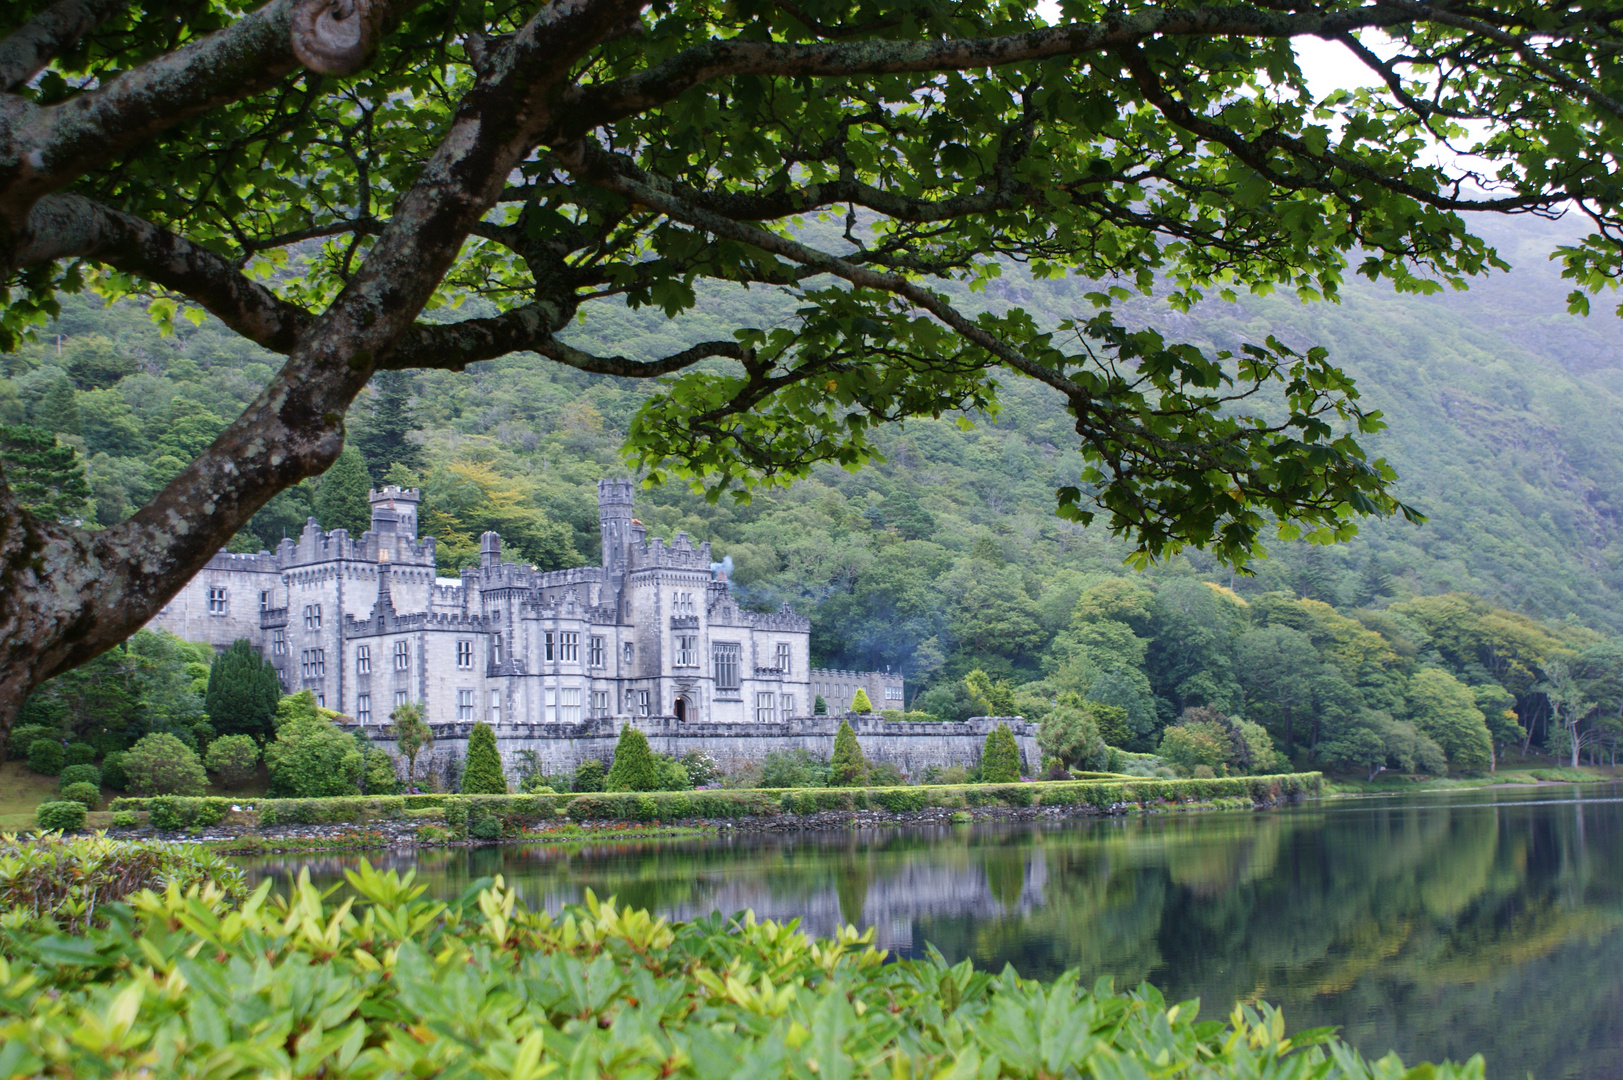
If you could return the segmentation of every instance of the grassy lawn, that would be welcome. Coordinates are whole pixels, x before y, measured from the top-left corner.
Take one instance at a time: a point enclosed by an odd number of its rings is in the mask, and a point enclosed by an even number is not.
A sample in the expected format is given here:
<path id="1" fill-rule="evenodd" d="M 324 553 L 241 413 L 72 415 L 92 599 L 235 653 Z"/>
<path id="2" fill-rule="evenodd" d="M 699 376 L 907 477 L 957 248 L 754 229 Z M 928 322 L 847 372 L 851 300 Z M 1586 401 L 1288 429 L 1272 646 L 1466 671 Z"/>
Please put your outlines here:
<path id="1" fill-rule="evenodd" d="M 27 769 L 24 761 L 14 760 L 0 765 L 0 831 L 12 832 L 33 827 L 35 810 L 39 803 L 55 798 L 55 778 L 38 775 Z"/>
<path id="2" fill-rule="evenodd" d="M 35 811 L 39 803 L 56 798 L 56 779 L 31 772 L 23 760 L 12 760 L 0 765 L 0 832 L 13 832 L 31 829 L 35 826 Z M 264 796 L 269 786 L 268 775 L 261 763 L 255 776 L 239 787 L 211 784 L 205 794 L 247 800 Z M 91 814 L 87 821 L 89 827 L 104 827 L 110 824 L 112 814 L 104 811 Z M 120 793 L 104 786 L 102 793 L 104 807 Z"/>
<path id="3" fill-rule="evenodd" d="M 1558 782 L 1581 783 L 1616 781 L 1623 778 L 1623 768 L 1583 766 L 1575 770 L 1565 766 L 1517 763 L 1490 774 L 1447 777 L 1384 773 L 1371 782 L 1358 778 L 1340 778 L 1326 783 L 1326 794 L 1413 792 L 1417 790 L 1445 790 L 1493 786 Z"/>

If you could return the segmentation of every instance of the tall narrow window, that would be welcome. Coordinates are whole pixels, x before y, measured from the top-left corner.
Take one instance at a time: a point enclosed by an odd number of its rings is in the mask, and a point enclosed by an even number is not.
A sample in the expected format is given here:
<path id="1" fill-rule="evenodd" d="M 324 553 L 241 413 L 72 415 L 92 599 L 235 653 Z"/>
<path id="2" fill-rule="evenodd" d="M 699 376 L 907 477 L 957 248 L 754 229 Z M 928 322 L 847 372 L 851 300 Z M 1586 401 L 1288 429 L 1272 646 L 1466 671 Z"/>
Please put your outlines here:
<path id="1" fill-rule="evenodd" d="M 565 688 L 560 691 L 560 721 L 567 723 L 579 723 L 581 719 L 581 690 L 577 688 Z"/>
<path id="2" fill-rule="evenodd" d="M 324 677 L 324 649 L 317 649 L 315 652 L 315 675 L 318 677 Z"/>
<path id="3" fill-rule="evenodd" d="M 579 632 L 564 632 L 559 634 L 560 640 L 560 654 L 559 659 L 564 662 L 579 663 Z"/>
<path id="4" fill-rule="evenodd" d="M 457 691 L 457 717 L 459 721 L 472 721 L 476 719 L 476 691 L 469 689 Z"/>
<path id="5" fill-rule="evenodd" d="M 370 645 L 358 645 L 356 651 L 356 668 L 357 674 L 370 674 L 371 668 Z"/>
<path id="6" fill-rule="evenodd" d="M 776 666 L 782 673 L 787 674 L 791 673 L 792 651 L 792 646 L 785 642 L 779 642 L 776 647 Z"/>
<path id="7" fill-rule="evenodd" d="M 547 723 L 554 723 L 558 721 L 557 708 L 557 689 L 549 688 L 544 691 L 543 700 L 544 716 Z"/>
<path id="8" fill-rule="evenodd" d="M 593 717 L 605 717 L 610 715 L 610 693 L 606 691 L 591 691 L 591 708 Z"/>
<path id="9" fill-rule="evenodd" d="M 409 704 L 409 691 L 396 691 L 394 695 L 394 706 L 397 708 Z"/>
<path id="10" fill-rule="evenodd" d="M 226 615 L 227 608 L 226 589 L 222 587 L 209 587 L 208 592 L 208 611 L 210 615 Z"/>
<path id="11" fill-rule="evenodd" d="M 285 655 L 287 651 L 287 643 L 285 631 L 281 629 L 274 629 L 272 637 L 272 649 L 273 655 Z"/>
<path id="12" fill-rule="evenodd" d="M 356 717 L 360 723 L 367 724 L 372 721 L 370 694 L 359 694 L 357 698 Z"/>
<path id="13" fill-rule="evenodd" d="M 718 643 L 714 646 L 713 657 L 714 676 L 717 689 L 735 691 L 740 688 L 740 675 L 741 645 L 734 643 Z"/>
<path id="14" fill-rule="evenodd" d="M 591 636 L 589 643 L 589 666 L 600 669 L 605 663 L 605 639 L 601 636 Z"/>
<path id="15" fill-rule="evenodd" d="M 492 690 L 490 693 L 490 701 L 489 720 L 492 726 L 500 725 L 501 719 L 501 690 Z"/>
<path id="16" fill-rule="evenodd" d="M 626 642 L 623 646 L 623 662 L 628 665 L 632 663 L 634 658 L 634 643 Z"/>
<path id="17" fill-rule="evenodd" d="M 393 654 L 393 666 L 395 671 L 406 671 L 410 669 L 410 644 L 406 641 L 398 641 L 394 643 Z"/>
<path id="18" fill-rule="evenodd" d="M 551 632 L 546 632 L 543 636 L 543 659 L 546 661 L 553 661 L 555 657 L 554 653 L 555 647 L 555 635 Z"/>
<path id="19" fill-rule="evenodd" d="M 305 605 L 304 610 L 304 623 L 307 630 L 321 629 L 321 605 Z"/>
<path id="20" fill-rule="evenodd" d="M 261 610 L 265 610 L 269 608 L 270 604 L 270 592 L 263 589 L 260 593 L 260 606 Z"/>
<path id="21" fill-rule="evenodd" d="M 502 635 L 498 633 L 492 637 L 492 663 L 497 666 L 502 665 Z"/>
<path id="22" fill-rule="evenodd" d="M 775 720 L 775 714 L 776 694 L 768 692 L 756 694 L 756 722 L 771 722 Z"/>
<path id="23" fill-rule="evenodd" d="M 780 706 L 782 715 L 785 720 L 789 719 L 795 715 L 795 695 L 786 694 L 781 696 L 780 701 Z"/>
<path id="24" fill-rule="evenodd" d="M 675 640 L 675 666 L 682 667 L 692 667 L 698 665 L 696 646 L 697 637 L 693 635 L 678 635 Z"/>
<path id="25" fill-rule="evenodd" d="M 473 669 L 473 641 L 459 640 L 457 644 L 456 657 L 456 665 L 458 669 Z"/>
<path id="26" fill-rule="evenodd" d="M 644 717 L 651 716 L 651 695 L 650 691 L 640 689 L 637 693 L 637 715 Z"/>
<path id="27" fill-rule="evenodd" d="M 325 708 L 325 695 L 319 692 L 316 696 L 316 703 L 319 708 Z"/>

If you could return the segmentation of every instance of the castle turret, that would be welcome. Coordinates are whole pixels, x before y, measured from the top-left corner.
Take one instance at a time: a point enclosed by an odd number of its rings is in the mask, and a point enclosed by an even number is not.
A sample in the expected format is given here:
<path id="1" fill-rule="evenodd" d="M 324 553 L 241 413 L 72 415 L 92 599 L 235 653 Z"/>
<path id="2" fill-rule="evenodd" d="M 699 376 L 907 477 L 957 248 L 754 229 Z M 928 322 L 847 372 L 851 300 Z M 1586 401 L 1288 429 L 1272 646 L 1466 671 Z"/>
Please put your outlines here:
<path id="1" fill-rule="evenodd" d="M 627 568 L 627 548 L 630 543 L 633 507 L 633 483 L 627 479 L 604 479 L 599 481 L 598 488 L 601 534 L 602 564 L 606 579 Z"/>
<path id="2" fill-rule="evenodd" d="M 398 535 L 414 540 L 417 535 L 417 511 L 420 500 L 420 489 L 403 489 L 389 484 L 381 490 L 373 490 L 368 493 L 372 512 L 372 532 L 378 535 Z"/>
<path id="3" fill-rule="evenodd" d="M 501 565 L 501 537 L 497 532 L 489 531 L 480 534 L 480 559 L 482 567 L 493 567 Z"/>

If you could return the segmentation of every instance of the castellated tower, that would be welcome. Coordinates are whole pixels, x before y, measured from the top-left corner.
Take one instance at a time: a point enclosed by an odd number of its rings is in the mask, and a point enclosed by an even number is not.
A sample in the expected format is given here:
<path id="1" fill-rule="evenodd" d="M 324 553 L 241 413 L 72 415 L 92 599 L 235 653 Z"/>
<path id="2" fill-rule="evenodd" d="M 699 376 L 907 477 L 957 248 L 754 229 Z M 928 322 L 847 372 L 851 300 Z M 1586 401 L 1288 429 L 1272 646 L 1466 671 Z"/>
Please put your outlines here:
<path id="1" fill-rule="evenodd" d="M 404 489 L 391 485 L 379 490 L 368 491 L 372 515 L 372 532 L 379 535 L 397 535 L 412 539 L 417 537 L 417 513 L 420 496 L 420 489 Z"/>
<path id="2" fill-rule="evenodd" d="M 633 510 L 633 482 L 627 479 L 602 479 L 598 485 L 598 498 L 600 514 L 602 560 L 601 564 L 604 571 L 605 584 L 627 569 Z"/>

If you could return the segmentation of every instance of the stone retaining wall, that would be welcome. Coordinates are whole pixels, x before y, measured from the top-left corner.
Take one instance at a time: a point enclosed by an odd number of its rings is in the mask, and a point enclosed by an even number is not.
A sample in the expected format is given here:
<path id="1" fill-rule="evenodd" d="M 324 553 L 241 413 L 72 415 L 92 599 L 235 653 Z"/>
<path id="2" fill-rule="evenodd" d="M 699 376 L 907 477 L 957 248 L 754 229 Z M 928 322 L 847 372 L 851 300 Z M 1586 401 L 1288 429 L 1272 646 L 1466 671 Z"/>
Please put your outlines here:
<path id="1" fill-rule="evenodd" d="M 929 767 L 977 766 L 986 737 L 1001 723 L 1009 725 L 1021 754 L 1023 775 L 1034 776 L 1041 765 L 1036 724 L 1017 717 L 981 717 L 959 722 L 893 722 L 874 716 L 847 716 L 869 761 L 893 764 L 912 779 Z M 654 751 L 679 758 L 692 751 L 708 755 L 729 773 L 760 761 L 771 751 L 801 749 L 823 760 L 830 756 L 841 717 L 820 716 L 765 723 L 682 722 L 674 717 L 646 717 L 629 721 L 646 735 Z M 510 778 L 528 769 L 530 753 L 545 774 L 569 773 L 590 757 L 607 763 L 611 759 L 623 720 L 602 717 L 577 724 L 501 724 L 495 731 L 498 748 Z M 418 761 L 419 777 L 426 772 L 444 777 L 456 771 L 465 754 L 472 722 L 432 724 L 435 740 L 432 752 Z M 394 753 L 392 730 L 388 725 L 366 725 L 367 737 Z"/>

